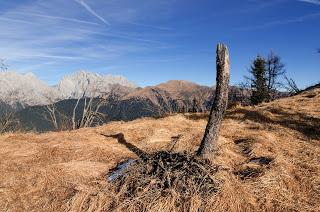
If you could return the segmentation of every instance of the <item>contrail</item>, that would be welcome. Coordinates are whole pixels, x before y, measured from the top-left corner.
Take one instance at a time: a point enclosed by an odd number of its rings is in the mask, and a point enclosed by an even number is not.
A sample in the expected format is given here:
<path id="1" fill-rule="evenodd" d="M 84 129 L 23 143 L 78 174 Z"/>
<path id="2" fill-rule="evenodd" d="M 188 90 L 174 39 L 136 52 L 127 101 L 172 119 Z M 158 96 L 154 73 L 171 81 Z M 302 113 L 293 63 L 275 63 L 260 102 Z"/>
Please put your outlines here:
<path id="1" fill-rule="evenodd" d="M 53 16 L 38 14 L 31 13 L 15 12 L 10 12 L 7 14 L 12 14 L 25 15 L 38 17 L 49 18 L 47 19 L 63 20 L 73 22 L 80 23 L 96 25 L 98 25 L 98 23 L 82 20 L 77 19 L 73 18 L 69 18 L 63 17 Z"/>
<path id="2" fill-rule="evenodd" d="M 7 21 L 15 22 L 20 23 L 29 24 L 33 24 L 35 23 L 23 20 L 11 18 L 0 17 L 0 20 Z"/>
<path id="3" fill-rule="evenodd" d="M 88 4 L 81 0 L 73 0 L 78 3 L 83 7 L 91 14 L 100 20 L 104 23 L 108 25 L 110 25 L 110 23 L 105 19 L 95 12 Z"/>
<path id="4" fill-rule="evenodd" d="M 125 23 L 138 26 L 150 28 L 161 30 L 163 30 L 170 31 L 174 29 L 172 28 L 159 26 L 153 25 L 144 24 L 140 23 L 132 22 L 123 22 Z"/>

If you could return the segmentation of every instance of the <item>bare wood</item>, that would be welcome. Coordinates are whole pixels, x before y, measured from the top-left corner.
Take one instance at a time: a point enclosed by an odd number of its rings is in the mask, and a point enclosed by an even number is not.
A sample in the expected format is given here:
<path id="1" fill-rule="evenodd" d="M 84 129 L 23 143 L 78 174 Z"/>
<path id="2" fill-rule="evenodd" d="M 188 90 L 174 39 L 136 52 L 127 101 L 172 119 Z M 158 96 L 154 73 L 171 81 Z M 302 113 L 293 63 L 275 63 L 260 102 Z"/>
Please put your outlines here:
<path id="1" fill-rule="evenodd" d="M 79 97 L 77 100 L 77 101 L 73 109 L 72 120 L 72 128 L 73 130 L 77 129 L 76 113 L 77 108 L 79 104 L 81 98 Z"/>
<path id="2" fill-rule="evenodd" d="M 1 115 L 0 120 L 0 134 L 5 132 L 13 130 L 17 130 L 19 126 L 18 125 L 19 123 L 15 116 L 15 113 L 13 112 L 5 112 L 5 113 Z"/>
<path id="3" fill-rule="evenodd" d="M 75 106 L 73 110 L 72 122 L 73 124 L 73 129 L 77 129 L 82 128 L 94 126 L 95 124 L 99 124 L 102 123 L 106 115 L 100 112 L 99 111 L 102 106 L 106 104 L 108 95 L 110 95 L 112 91 L 98 96 L 97 95 L 99 91 L 96 87 L 90 89 L 87 87 L 84 92 L 83 91 L 82 97 L 79 97 Z M 81 99 L 85 102 L 84 103 L 80 120 L 76 120 L 76 110 L 78 106 Z"/>
<path id="4" fill-rule="evenodd" d="M 224 114 L 227 107 L 228 101 L 229 82 L 230 76 L 230 64 L 228 48 L 222 44 L 218 44 L 217 48 L 216 69 L 217 67 L 216 88 L 216 93 L 214 101 L 211 110 L 208 122 L 206 128 L 205 133 L 200 146 L 197 152 L 197 155 L 205 157 L 212 153 L 216 150 L 216 145 L 218 138 L 219 133 Z"/>
<path id="5" fill-rule="evenodd" d="M 44 114 L 44 118 L 48 120 L 50 122 L 51 122 L 55 129 L 56 130 L 60 129 L 59 128 L 56 116 L 56 108 L 55 103 L 51 103 L 51 104 L 45 106 L 46 110 L 46 111 L 49 115 L 50 116 L 49 118 L 45 115 Z"/>

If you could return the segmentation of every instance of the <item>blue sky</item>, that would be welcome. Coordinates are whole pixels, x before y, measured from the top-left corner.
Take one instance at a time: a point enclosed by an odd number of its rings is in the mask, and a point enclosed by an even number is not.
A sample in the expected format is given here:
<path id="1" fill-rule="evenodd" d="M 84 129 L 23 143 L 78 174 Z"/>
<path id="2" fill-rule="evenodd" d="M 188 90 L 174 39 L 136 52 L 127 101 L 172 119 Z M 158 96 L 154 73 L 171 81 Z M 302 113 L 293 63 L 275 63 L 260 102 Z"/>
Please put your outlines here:
<path id="1" fill-rule="evenodd" d="M 213 85 L 215 81 L 215 47 L 217 42 L 222 42 L 228 45 L 230 50 L 232 66 L 232 77 L 231 82 L 235 84 L 241 81 L 247 72 L 251 62 L 257 54 L 265 55 L 271 50 L 280 55 L 285 64 L 289 76 L 295 79 L 300 88 L 320 81 L 320 54 L 316 52 L 320 45 L 320 0 L 194 0 L 7 0 L 0 0 L 0 58 L 4 58 L 11 69 L 22 73 L 33 72 L 41 79 L 53 84 L 57 82 L 63 75 L 72 73 L 79 70 L 86 70 L 103 74 L 111 74 L 122 75 L 142 86 L 153 85 L 172 79 L 182 79 L 196 82 L 200 84 Z"/>

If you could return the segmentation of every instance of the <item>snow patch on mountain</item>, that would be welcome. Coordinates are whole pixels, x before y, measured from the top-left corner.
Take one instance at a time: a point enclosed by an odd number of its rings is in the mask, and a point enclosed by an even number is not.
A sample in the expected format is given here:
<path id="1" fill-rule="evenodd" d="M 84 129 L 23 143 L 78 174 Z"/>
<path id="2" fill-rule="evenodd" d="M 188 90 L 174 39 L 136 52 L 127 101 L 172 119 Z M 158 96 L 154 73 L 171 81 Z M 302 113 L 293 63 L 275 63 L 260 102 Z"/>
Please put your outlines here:
<path id="1" fill-rule="evenodd" d="M 10 105 L 14 106 L 21 105 L 22 107 L 32 105 L 39 105 L 48 103 L 47 97 L 53 95 L 55 99 L 57 95 L 54 88 L 49 86 L 45 83 L 37 78 L 34 74 L 30 73 L 24 74 L 18 74 L 20 73 L 5 71 L 7 72 L 0 72 L 0 100 Z"/>
<path id="2" fill-rule="evenodd" d="M 19 106 L 22 107 L 38 105 L 45 105 L 59 100 L 77 98 L 84 96 L 86 97 L 99 96 L 110 91 L 111 88 L 115 85 L 132 88 L 136 88 L 136 85 L 128 80 L 124 77 L 120 76 L 106 75 L 102 75 L 84 71 L 77 72 L 71 75 L 65 77 L 55 86 L 50 86 L 36 77 L 33 73 L 20 74 L 20 73 L 9 71 L 0 72 L 0 101 L 15 107 Z"/>
<path id="3" fill-rule="evenodd" d="M 61 80 L 57 86 L 58 91 L 61 96 L 59 97 L 62 99 L 75 98 L 79 98 L 83 96 L 89 97 L 94 96 L 98 96 L 103 94 L 109 92 L 114 85 L 118 85 L 135 89 L 136 85 L 125 78 L 125 77 L 121 76 L 105 75 L 105 76 L 98 74 L 84 71 L 80 71 L 72 75 L 66 76 Z"/>

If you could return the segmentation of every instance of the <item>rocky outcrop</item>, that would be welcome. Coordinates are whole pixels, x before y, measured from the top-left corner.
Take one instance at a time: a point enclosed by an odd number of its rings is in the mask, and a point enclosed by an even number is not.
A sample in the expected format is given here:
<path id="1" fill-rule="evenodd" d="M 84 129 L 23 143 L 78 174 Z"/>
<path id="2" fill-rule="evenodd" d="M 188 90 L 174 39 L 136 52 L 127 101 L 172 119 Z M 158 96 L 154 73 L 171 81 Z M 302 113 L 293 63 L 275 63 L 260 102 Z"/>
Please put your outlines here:
<path id="1" fill-rule="evenodd" d="M 125 78 L 121 76 L 103 75 L 82 71 L 66 76 L 55 86 L 50 86 L 39 79 L 32 73 L 22 74 L 7 71 L 5 72 L 0 72 L 0 100 L 12 106 L 18 110 L 30 106 L 41 105 L 45 105 L 62 100 L 79 98 L 83 96 L 88 97 L 94 96 L 95 97 L 109 92 L 113 90 L 119 90 L 119 95 L 124 95 L 136 88 L 136 85 Z"/>

